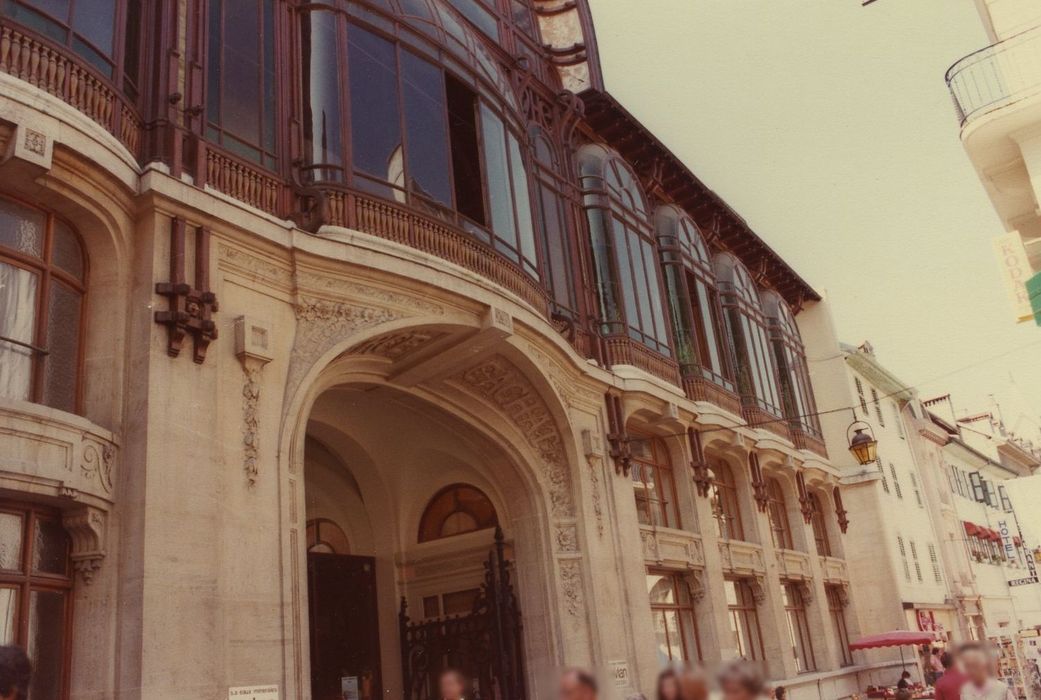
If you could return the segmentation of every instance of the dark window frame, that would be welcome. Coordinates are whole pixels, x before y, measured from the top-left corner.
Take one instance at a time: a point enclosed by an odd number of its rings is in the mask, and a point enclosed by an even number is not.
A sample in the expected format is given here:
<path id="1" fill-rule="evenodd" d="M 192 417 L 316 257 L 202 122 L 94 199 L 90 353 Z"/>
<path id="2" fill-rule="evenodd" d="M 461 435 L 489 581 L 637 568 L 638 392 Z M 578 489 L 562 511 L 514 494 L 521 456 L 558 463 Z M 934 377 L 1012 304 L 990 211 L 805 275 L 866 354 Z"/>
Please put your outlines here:
<path id="1" fill-rule="evenodd" d="M 648 525 L 681 529 L 682 521 L 678 501 L 675 474 L 667 448 L 661 438 L 636 436 L 632 441 L 647 445 L 651 457 L 647 458 L 633 453 L 631 477 L 633 484 L 638 517 L 643 525 Z M 646 504 L 646 510 L 651 522 L 643 522 L 641 504 Z M 657 489 L 652 496 L 648 487 L 648 483 L 657 485 Z M 647 482 L 646 475 L 649 471 L 653 476 L 653 481 Z"/>
<path id="2" fill-rule="evenodd" d="M 788 512 L 787 501 L 782 484 L 776 477 L 767 477 L 766 482 L 767 504 L 767 510 L 773 544 L 776 549 L 795 550 L 792 529 Z"/>
<path id="3" fill-rule="evenodd" d="M 459 536 L 497 527 L 499 523 L 497 510 L 491 500 L 483 490 L 471 484 L 459 482 L 445 486 L 437 491 L 426 503 L 419 521 L 417 540 L 420 544 Z M 446 535 L 441 533 L 448 518 L 458 513 L 465 513 L 475 521 L 475 528 Z M 473 493 L 489 512 L 484 514 L 474 513 L 464 508 L 459 501 L 460 491 L 468 491 Z M 435 514 L 432 509 L 448 496 L 453 496 L 455 508 L 443 515 Z M 437 522 L 430 520 L 437 516 Z"/>
<path id="4" fill-rule="evenodd" d="M 817 666 L 808 617 L 808 606 L 799 585 L 782 581 L 783 606 L 786 614 L 789 636 L 799 673 L 810 673 L 817 670 Z"/>
<path id="5" fill-rule="evenodd" d="M 2 199 L 41 215 L 44 220 L 44 237 L 42 255 L 38 257 L 0 246 L 0 261 L 35 274 L 37 278 L 36 298 L 32 347 L 28 349 L 31 354 L 32 372 L 29 401 L 78 414 L 82 412 L 85 344 L 89 278 L 89 257 L 85 243 L 75 227 L 62 217 L 52 212 L 11 196 L 3 195 Z M 75 370 L 76 382 L 74 404 L 71 408 L 55 406 L 46 400 L 46 389 L 49 319 L 52 288 L 54 284 L 60 284 L 77 294 L 80 301 L 80 316 L 76 333 L 77 353 Z M 83 272 L 81 280 L 59 267 L 53 259 L 55 227 L 59 223 L 65 227 L 78 245 Z"/>
<path id="6" fill-rule="evenodd" d="M 717 533 L 720 538 L 745 541 L 745 533 L 742 514 L 739 490 L 733 468 L 725 460 L 717 459 L 710 464 L 710 500 L 712 504 L 714 519 L 717 525 Z"/>
<path id="7" fill-rule="evenodd" d="M 734 641 L 737 646 L 736 650 L 739 655 L 750 661 L 759 662 L 764 662 L 766 658 L 762 632 L 758 614 L 758 607 L 748 579 L 740 578 L 724 578 L 724 588 L 729 584 L 734 588 L 735 600 L 727 599 L 728 614 L 730 619 L 731 630 L 735 636 Z M 755 639 L 749 638 L 754 634 Z"/>
<path id="8" fill-rule="evenodd" d="M 683 657 L 680 661 L 686 663 L 694 661 L 701 662 L 703 658 L 702 646 L 694 602 L 691 598 L 687 582 L 681 572 L 649 568 L 646 577 L 657 576 L 667 580 L 671 583 L 674 603 L 666 603 L 650 601 L 650 609 L 652 618 L 660 616 L 664 623 L 669 612 L 675 613 L 680 627 L 679 647 L 682 651 Z M 668 634 L 668 626 L 666 622 L 665 625 L 670 663 L 678 661 L 673 653 L 673 643 Z M 694 642 L 696 656 L 692 657 L 690 653 L 688 637 Z"/>

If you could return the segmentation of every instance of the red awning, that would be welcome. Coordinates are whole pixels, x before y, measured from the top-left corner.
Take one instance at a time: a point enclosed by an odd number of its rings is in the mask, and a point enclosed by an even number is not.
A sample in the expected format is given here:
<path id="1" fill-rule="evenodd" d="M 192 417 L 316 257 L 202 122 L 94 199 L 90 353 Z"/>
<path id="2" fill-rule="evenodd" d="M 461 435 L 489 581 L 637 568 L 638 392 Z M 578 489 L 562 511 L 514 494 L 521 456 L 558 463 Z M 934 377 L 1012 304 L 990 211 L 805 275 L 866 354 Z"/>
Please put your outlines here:
<path id="1" fill-rule="evenodd" d="M 1018 536 L 1014 536 L 1013 539 L 1014 545 L 1017 547 L 1022 547 L 1023 541 L 1022 543 L 1022 539 Z"/>
<path id="2" fill-rule="evenodd" d="M 965 521 L 964 520 L 963 524 L 966 534 L 970 536 L 979 536 L 979 527 L 972 523 Z"/>
<path id="3" fill-rule="evenodd" d="M 849 649 L 856 650 L 886 647 L 907 646 L 914 646 L 930 644 L 936 640 L 935 634 L 931 632 L 899 630 L 863 637 L 849 644 Z"/>
<path id="4" fill-rule="evenodd" d="M 989 535 L 989 539 L 995 542 L 1001 542 L 1002 538 L 999 532 L 995 530 L 991 529 L 992 530 L 988 530 Z"/>

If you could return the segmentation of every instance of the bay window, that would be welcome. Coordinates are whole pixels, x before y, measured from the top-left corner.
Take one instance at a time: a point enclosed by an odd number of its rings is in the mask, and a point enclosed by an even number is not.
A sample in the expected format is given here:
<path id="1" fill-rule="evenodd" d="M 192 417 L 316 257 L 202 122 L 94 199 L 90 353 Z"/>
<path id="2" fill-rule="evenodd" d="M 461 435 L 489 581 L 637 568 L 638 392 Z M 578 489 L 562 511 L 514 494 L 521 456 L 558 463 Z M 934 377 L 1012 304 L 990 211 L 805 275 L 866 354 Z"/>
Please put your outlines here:
<path id="1" fill-rule="evenodd" d="M 820 425 L 810 380 L 804 347 L 793 315 L 787 303 L 773 292 L 767 294 L 766 307 L 770 318 L 771 338 L 780 381 L 781 397 L 785 415 L 794 428 L 815 436 L 821 436 Z"/>
<path id="2" fill-rule="evenodd" d="M 727 389 L 733 390 L 733 371 L 724 330 L 715 278 L 707 248 L 695 223 L 674 206 L 660 207 L 655 217 L 675 346 L 678 359 L 686 374 L 698 374 Z"/>
<path id="3" fill-rule="evenodd" d="M 86 271 L 86 262 L 78 237 L 68 225 L 53 216 L 10 200 L 0 198 L 0 397 L 39 403 L 70 412 L 77 411 L 80 364 L 81 322 Z"/>
<path id="4" fill-rule="evenodd" d="M 268 168 L 275 168 L 276 158 L 275 0 L 210 0 L 207 22 L 206 133 L 207 138 L 239 156 Z"/>
<path id="5" fill-rule="evenodd" d="M 664 356 L 671 355 L 657 258 L 644 197 L 633 173 L 618 157 L 599 146 L 591 145 L 583 148 L 580 154 L 580 167 L 597 281 L 602 331 L 609 335 L 626 335 Z"/>
<path id="6" fill-rule="evenodd" d="M 316 7 L 301 12 L 301 34 L 305 156 L 304 171 L 307 181 L 343 184 L 453 222 L 537 279 L 542 278 L 524 147 L 513 122 L 501 107 L 514 101 L 494 62 L 450 11 L 413 0 L 399 10 L 412 28 L 431 34 L 473 62 L 472 72 L 419 39 L 411 30 L 399 25 L 396 36 L 389 36 L 376 13 L 364 15 L 385 31 L 375 31 L 347 19 L 347 12 Z M 503 93 L 496 95 L 486 87 L 485 78 Z"/>
<path id="7" fill-rule="evenodd" d="M 535 210 L 541 240 L 543 244 L 543 260 L 544 280 L 550 288 L 555 312 L 570 317 L 575 317 L 577 306 L 573 276 L 573 253 L 570 235 L 573 225 L 573 209 L 564 192 L 569 185 L 559 174 L 564 170 L 558 156 L 558 151 L 540 129 L 533 129 L 531 138 L 535 178 Z"/>
<path id="8" fill-rule="evenodd" d="M 728 331 L 736 355 L 738 385 L 746 404 L 773 416 L 781 416 L 782 412 L 773 358 L 767 332 L 767 323 L 758 289 L 745 267 L 730 255 L 722 255 L 717 258 L 716 269 Z"/>

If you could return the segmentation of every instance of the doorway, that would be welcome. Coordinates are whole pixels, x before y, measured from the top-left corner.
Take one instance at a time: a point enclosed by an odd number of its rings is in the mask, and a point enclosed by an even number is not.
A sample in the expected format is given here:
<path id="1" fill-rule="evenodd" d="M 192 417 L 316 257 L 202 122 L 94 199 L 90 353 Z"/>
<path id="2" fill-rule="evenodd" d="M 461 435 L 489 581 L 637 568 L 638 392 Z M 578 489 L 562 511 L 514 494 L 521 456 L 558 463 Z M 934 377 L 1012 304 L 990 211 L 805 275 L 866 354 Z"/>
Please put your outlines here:
<path id="1" fill-rule="evenodd" d="M 382 696 L 382 681 L 375 569 L 374 557 L 310 552 L 308 556 L 309 609 L 311 637 L 311 687 L 313 700 L 374 700 Z"/>

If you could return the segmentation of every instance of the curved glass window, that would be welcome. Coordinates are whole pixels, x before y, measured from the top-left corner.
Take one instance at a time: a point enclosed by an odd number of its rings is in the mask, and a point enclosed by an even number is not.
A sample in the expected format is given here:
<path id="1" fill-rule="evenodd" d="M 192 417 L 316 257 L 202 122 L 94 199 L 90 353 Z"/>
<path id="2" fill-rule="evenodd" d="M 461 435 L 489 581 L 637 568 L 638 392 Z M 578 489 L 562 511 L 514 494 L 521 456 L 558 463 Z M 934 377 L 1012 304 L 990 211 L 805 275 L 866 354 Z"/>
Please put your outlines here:
<path id="1" fill-rule="evenodd" d="M 778 370 L 781 379 L 780 384 L 782 402 L 785 413 L 794 426 L 812 435 L 820 436 L 821 432 L 811 385 L 804 348 L 794 317 L 787 303 L 771 291 L 766 297 L 766 307 L 770 322 L 771 338 Z"/>
<path id="2" fill-rule="evenodd" d="M 715 266 L 724 314 L 736 357 L 738 386 L 746 402 L 753 404 L 759 409 L 776 416 L 782 415 L 781 404 L 771 348 L 767 332 L 767 323 L 758 289 L 743 265 L 729 255 L 718 256 Z"/>
<path id="3" fill-rule="evenodd" d="M 78 236 L 68 226 L 51 215 L 6 199 L 0 199 L 0 397 L 39 403 L 70 412 L 77 411 L 80 366 L 81 318 L 85 287 L 86 261 Z"/>
<path id="4" fill-rule="evenodd" d="M 659 439 L 634 439 L 631 443 L 633 461 L 631 473 L 639 522 L 648 525 L 677 528 L 681 527 L 677 502 L 675 480 L 668 454 L 664 444 Z"/>
<path id="5" fill-rule="evenodd" d="M 775 548 L 790 550 L 794 549 L 785 496 L 781 485 L 777 479 L 770 478 L 766 481 L 768 502 L 768 514 L 771 528 L 772 540 Z"/>
<path id="6" fill-rule="evenodd" d="M 118 84 L 122 74 L 123 90 L 132 97 L 136 97 L 141 1 L 137 0 L 5 0 L 0 3 L 0 13 L 14 22 L 72 51 L 100 73 Z"/>
<path id="7" fill-rule="evenodd" d="M 718 293 L 708 251 L 697 227 L 691 218 L 672 206 L 660 207 L 656 214 L 656 225 L 677 357 L 687 373 L 697 373 L 726 388 L 733 390 L 733 370 L 725 335 Z"/>
<path id="8" fill-rule="evenodd" d="M 712 463 L 709 468 L 710 488 L 710 499 L 719 537 L 725 539 L 744 540 L 744 534 L 736 481 L 729 465 L 720 460 Z"/>
<path id="9" fill-rule="evenodd" d="M 210 0 L 207 24 L 206 137 L 239 156 L 273 169 L 276 161 L 275 0 Z"/>
<path id="10" fill-rule="evenodd" d="M 495 62 L 454 11 L 428 0 L 400 0 L 394 7 L 406 25 L 355 3 L 340 2 L 334 8 L 317 6 L 301 13 L 302 75 L 304 94 L 305 179 L 315 182 L 342 183 L 453 222 L 536 278 L 541 277 L 525 155 L 507 108 L 516 107 L 511 89 Z M 434 39 L 439 48 L 417 35 L 417 30 Z M 349 19 L 355 15 L 365 26 Z"/>
<path id="11" fill-rule="evenodd" d="M 571 317 L 575 317 L 577 306 L 573 276 L 573 258 L 570 235 L 572 230 L 573 208 L 565 194 L 568 184 L 557 174 L 562 171 L 556 150 L 551 142 L 541 130 L 535 129 L 531 136 L 535 178 L 535 213 L 544 250 L 543 255 L 544 278 L 552 292 L 555 312 Z"/>
<path id="12" fill-rule="evenodd" d="M 645 201 L 634 174 L 620 158 L 600 146 L 591 145 L 583 148 L 579 155 L 581 181 L 589 225 L 593 258 L 597 279 L 597 293 L 603 333 L 608 334 L 625 334 L 663 355 L 671 355 L 656 253 Z"/>
<path id="13" fill-rule="evenodd" d="M 498 524 L 497 515 L 493 505 L 484 493 L 475 487 L 464 484 L 454 484 L 443 489 L 436 494 L 427 505 L 421 519 L 418 541 L 421 543 L 494 527 Z"/>

